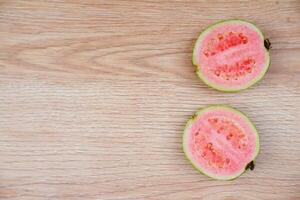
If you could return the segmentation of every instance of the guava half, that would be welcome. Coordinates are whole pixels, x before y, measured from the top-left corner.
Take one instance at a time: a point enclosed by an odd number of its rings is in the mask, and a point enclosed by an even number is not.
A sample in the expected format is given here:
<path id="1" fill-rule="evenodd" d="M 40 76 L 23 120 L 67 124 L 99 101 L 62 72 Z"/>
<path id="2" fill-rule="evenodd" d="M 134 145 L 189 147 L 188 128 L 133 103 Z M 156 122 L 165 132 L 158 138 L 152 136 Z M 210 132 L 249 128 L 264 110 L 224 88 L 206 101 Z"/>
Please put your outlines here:
<path id="1" fill-rule="evenodd" d="M 249 119 L 241 112 L 231 107 L 222 105 L 214 105 L 202 109 L 196 112 L 192 118 L 188 121 L 184 130 L 183 139 L 183 150 L 186 156 L 195 168 L 204 174 L 215 179 L 224 180 L 231 180 L 241 175 L 247 169 L 254 170 L 254 161 L 259 152 L 259 136 L 255 127 Z"/>
<path id="2" fill-rule="evenodd" d="M 235 92 L 248 88 L 260 80 L 265 74 L 270 64 L 270 58 L 269 51 L 271 45 L 268 39 L 265 39 L 261 31 L 254 24 L 241 20 L 227 20 L 216 23 L 210 26 L 203 31 L 198 38 L 195 44 L 193 52 L 193 63 L 196 67 L 196 74 L 209 86 L 220 91 Z"/>

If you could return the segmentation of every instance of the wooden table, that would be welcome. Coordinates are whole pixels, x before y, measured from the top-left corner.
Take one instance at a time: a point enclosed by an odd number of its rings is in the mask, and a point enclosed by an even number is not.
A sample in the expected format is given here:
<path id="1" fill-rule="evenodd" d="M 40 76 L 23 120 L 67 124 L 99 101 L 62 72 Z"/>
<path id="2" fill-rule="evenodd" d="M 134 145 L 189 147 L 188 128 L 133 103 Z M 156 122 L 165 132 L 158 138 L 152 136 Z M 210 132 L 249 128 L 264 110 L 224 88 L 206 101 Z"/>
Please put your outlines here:
<path id="1" fill-rule="evenodd" d="M 0 199 L 51 199 L 75 200 L 79 199 L 124 200 L 148 199 L 155 200 L 266 200 L 293 200 L 300 199 L 300 19 L 300 1 L 221 1 L 128 1 L 81 1 L 77 0 L 61 1 L 42 1 L 32 0 L 24 1 L 2 0 L 0 4 Z M 261 150 L 255 170 L 247 173 L 233 181 L 215 181 L 196 172 L 186 160 L 181 149 L 183 127 L 187 119 L 198 108 L 214 103 L 229 104 L 244 111 L 257 125 L 261 139 Z M 197 79 L 191 61 L 193 43 L 201 30 L 212 22 L 229 18 L 243 18 L 254 22 L 262 29 L 273 45 L 271 68 L 262 82 L 241 93 L 223 93 L 210 89 Z"/>

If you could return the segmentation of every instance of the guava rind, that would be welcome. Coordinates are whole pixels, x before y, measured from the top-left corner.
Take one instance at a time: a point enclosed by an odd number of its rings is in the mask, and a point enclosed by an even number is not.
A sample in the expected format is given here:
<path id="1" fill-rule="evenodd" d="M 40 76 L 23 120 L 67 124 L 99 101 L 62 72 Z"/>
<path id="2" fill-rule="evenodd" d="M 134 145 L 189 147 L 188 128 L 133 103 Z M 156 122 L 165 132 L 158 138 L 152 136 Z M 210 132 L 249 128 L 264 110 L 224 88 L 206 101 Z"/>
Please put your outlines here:
<path id="1" fill-rule="evenodd" d="M 246 83 L 243 87 L 231 88 L 224 86 L 218 85 L 211 82 L 207 79 L 205 77 L 198 68 L 201 68 L 200 64 L 198 64 L 196 60 L 197 56 L 197 49 L 206 33 L 207 33 L 214 28 L 221 25 L 228 23 L 228 24 L 233 23 L 237 23 L 249 25 L 260 34 L 262 38 L 263 43 L 265 39 L 264 35 L 261 30 L 256 27 L 253 23 L 244 20 L 238 19 L 229 19 L 227 20 L 223 20 L 212 24 L 203 30 L 198 37 L 194 45 L 193 51 L 192 62 L 196 69 L 195 71 L 200 80 L 201 80 L 208 86 L 219 91 L 226 92 L 238 92 L 246 89 L 252 86 L 261 81 L 267 72 L 269 68 L 271 62 L 269 50 L 265 48 L 266 60 L 265 67 L 264 65 L 263 70 L 259 75 L 259 76 L 254 79 L 247 84 Z"/>
<path id="2" fill-rule="evenodd" d="M 249 163 L 253 161 L 255 164 L 255 160 L 258 155 L 260 151 L 260 148 L 259 135 L 256 127 L 244 113 L 230 106 L 226 105 L 211 105 L 206 107 L 202 108 L 195 112 L 193 116 L 188 120 L 184 128 L 183 135 L 182 147 L 184 154 L 186 158 L 192 165 L 196 170 L 205 175 L 211 178 L 218 180 L 233 180 L 237 178 L 247 171 L 246 167 L 247 165 L 238 172 L 237 173 L 230 176 L 219 176 L 211 173 L 202 169 L 196 165 L 196 164 L 189 155 L 189 153 L 187 149 L 187 146 L 188 142 L 187 141 L 190 127 L 197 118 L 199 116 L 203 113 L 209 110 L 214 109 L 223 109 L 228 110 L 237 114 L 243 118 L 252 129 L 254 134 L 256 135 L 256 147 L 251 160 Z"/>

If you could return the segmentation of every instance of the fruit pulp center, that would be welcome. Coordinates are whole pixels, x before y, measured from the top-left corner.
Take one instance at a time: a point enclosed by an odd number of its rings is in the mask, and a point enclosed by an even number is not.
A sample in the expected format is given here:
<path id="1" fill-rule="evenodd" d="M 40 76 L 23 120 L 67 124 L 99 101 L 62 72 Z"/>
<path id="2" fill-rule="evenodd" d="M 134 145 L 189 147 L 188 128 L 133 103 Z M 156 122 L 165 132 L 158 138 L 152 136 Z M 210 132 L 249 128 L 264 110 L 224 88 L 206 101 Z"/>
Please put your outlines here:
<path id="1" fill-rule="evenodd" d="M 220 171 L 225 170 L 231 170 L 236 171 L 243 160 L 248 157 L 249 143 L 249 139 L 247 135 L 242 128 L 238 126 L 235 122 L 229 119 L 222 117 L 212 116 L 207 119 L 202 121 L 202 126 L 198 126 L 192 133 L 192 152 L 194 157 L 200 162 L 205 162 L 205 165 L 211 168 L 216 169 Z"/>
<path id="2" fill-rule="evenodd" d="M 199 47 L 197 61 L 202 75 L 212 83 L 229 87 L 233 87 L 246 84 L 256 78 L 264 68 L 265 64 L 265 50 L 262 37 L 256 30 L 245 25 L 230 24 L 225 26 L 217 27 L 209 31 L 204 37 Z"/>
<path id="3" fill-rule="evenodd" d="M 220 52 L 222 52 L 232 47 L 243 44 L 247 44 L 248 42 L 248 37 L 246 36 L 242 33 L 238 33 L 230 31 L 229 33 L 225 32 L 226 33 L 218 33 L 218 35 L 210 40 L 208 43 L 207 47 L 203 50 L 203 54 L 207 57 L 211 57 Z"/>
<path id="4" fill-rule="evenodd" d="M 246 45 L 248 42 L 248 37 L 241 32 L 235 32 L 229 31 L 231 32 L 220 33 L 215 37 L 210 39 L 208 43 L 206 48 L 203 50 L 203 54 L 208 58 L 212 57 L 225 51 L 240 45 Z M 249 56 L 240 60 L 238 60 L 232 63 L 222 64 L 214 66 L 211 70 L 216 77 L 228 80 L 237 80 L 247 75 L 252 73 L 255 66 L 256 61 L 253 57 Z"/>

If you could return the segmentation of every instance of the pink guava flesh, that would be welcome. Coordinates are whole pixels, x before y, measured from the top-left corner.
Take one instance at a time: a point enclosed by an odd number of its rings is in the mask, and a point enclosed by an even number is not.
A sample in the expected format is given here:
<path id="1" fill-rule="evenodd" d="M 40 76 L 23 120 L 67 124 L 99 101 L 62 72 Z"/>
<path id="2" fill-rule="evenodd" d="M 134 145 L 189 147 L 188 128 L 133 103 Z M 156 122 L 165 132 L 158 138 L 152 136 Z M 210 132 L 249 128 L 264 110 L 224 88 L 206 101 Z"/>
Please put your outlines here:
<path id="1" fill-rule="evenodd" d="M 236 174 L 240 174 L 244 171 L 247 164 L 253 160 L 258 148 L 257 143 L 258 137 L 253 127 L 241 114 L 222 107 L 217 107 L 212 109 L 209 109 L 195 118 L 186 133 L 186 153 L 194 164 L 196 168 L 200 168 L 202 172 L 212 174 L 216 177 L 231 177 Z"/>
<path id="2" fill-rule="evenodd" d="M 269 65 L 269 55 L 264 45 L 264 39 L 262 35 L 257 29 L 253 28 L 255 26 L 245 22 L 241 23 L 233 21 L 232 23 L 228 22 L 215 26 L 201 35 L 200 38 L 195 47 L 194 57 L 195 63 L 198 67 L 199 72 L 206 83 L 213 87 L 228 88 L 228 90 L 235 90 L 244 89 L 262 77 Z"/>

